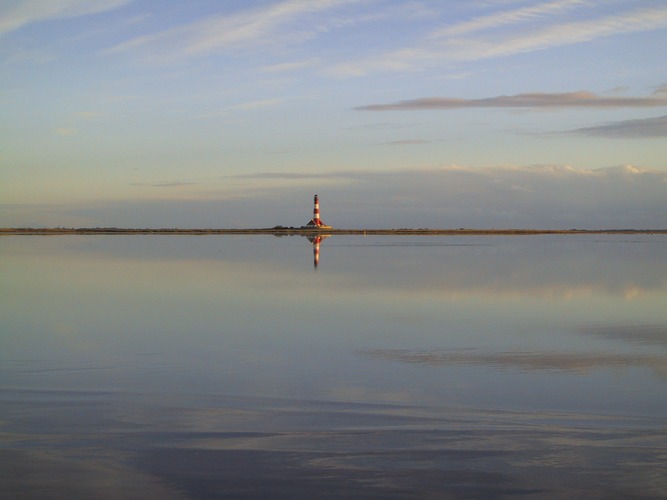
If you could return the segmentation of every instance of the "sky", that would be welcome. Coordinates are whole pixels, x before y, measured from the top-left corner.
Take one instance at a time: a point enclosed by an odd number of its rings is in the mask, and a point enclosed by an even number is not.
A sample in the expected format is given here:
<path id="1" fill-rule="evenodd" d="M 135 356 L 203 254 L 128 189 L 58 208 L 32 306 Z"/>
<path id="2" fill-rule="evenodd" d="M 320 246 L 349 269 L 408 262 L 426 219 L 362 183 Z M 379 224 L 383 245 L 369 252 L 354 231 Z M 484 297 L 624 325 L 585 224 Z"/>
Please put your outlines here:
<path id="1" fill-rule="evenodd" d="M 667 228 L 667 3 L 663 0 L 439 0 L 281 0 L 0 0 L 0 227 L 147 227 L 218 228 L 301 226 L 311 218 L 313 194 L 319 194 L 322 221 L 339 228 L 533 228 L 556 229 Z"/>

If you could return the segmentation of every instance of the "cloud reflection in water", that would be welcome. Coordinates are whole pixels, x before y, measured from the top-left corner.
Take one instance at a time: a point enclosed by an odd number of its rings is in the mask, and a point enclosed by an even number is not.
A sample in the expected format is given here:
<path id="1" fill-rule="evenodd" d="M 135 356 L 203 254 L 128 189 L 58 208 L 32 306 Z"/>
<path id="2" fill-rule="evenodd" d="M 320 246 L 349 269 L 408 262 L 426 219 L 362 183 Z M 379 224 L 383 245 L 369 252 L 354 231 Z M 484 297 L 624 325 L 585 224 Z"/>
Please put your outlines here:
<path id="1" fill-rule="evenodd" d="M 548 371 L 586 373 L 594 369 L 606 369 L 622 367 L 642 367 L 652 369 L 664 376 L 667 376 L 667 356 L 661 356 L 638 354 L 620 354 L 591 352 L 587 353 L 547 351 L 543 352 L 482 352 L 478 349 L 421 351 L 402 349 L 379 349 L 373 350 L 358 351 L 362 355 L 384 360 L 427 365 L 463 365 L 488 366 L 503 370 L 512 369 L 524 372 L 541 371 Z"/>

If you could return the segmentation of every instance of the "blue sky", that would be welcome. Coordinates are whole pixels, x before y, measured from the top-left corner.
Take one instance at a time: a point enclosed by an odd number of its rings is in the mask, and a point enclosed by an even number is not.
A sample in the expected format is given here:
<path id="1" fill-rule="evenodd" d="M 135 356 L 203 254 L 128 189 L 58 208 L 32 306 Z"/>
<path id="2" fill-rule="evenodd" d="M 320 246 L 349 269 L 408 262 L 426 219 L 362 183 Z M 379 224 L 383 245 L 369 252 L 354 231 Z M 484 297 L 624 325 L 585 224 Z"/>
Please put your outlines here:
<path id="1" fill-rule="evenodd" d="M 312 194 L 319 193 L 323 220 L 337 227 L 404 227 L 667 228 L 667 78 L 664 49 L 667 44 L 667 3 L 662 0 L 475 0 L 465 1 L 312 0 L 308 1 L 0 0 L 0 226 L 257 227 L 304 224 L 311 216 Z"/>

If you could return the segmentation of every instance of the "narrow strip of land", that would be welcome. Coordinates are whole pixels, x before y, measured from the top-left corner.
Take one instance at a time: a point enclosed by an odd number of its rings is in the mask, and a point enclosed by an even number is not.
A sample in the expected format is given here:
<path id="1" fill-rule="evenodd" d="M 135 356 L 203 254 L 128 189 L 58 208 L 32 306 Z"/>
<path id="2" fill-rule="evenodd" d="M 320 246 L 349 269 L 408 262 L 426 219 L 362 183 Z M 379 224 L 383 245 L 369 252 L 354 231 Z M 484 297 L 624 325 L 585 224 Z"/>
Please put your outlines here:
<path id="1" fill-rule="evenodd" d="M 240 229 L 231 228 L 225 229 L 189 229 L 169 228 L 145 229 L 135 228 L 99 228 L 0 228 L 0 235 L 141 235 L 271 235 L 278 236 L 301 235 L 436 235 L 535 235 L 558 234 L 667 234 L 667 229 L 606 229 L 598 230 L 576 229 L 557 230 L 539 229 L 440 229 L 418 228 L 384 229 L 319 229 L 276 226 L 272 228 Z"/>

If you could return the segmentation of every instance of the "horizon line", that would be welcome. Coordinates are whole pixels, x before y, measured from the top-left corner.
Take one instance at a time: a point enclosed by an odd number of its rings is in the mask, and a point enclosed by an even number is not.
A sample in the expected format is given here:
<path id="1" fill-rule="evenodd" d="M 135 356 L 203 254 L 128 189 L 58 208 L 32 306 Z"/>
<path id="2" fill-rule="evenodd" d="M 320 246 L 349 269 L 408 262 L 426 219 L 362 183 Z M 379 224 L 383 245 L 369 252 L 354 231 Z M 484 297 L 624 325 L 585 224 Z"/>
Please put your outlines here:
<path id="1" fill-rule="evenodd" d="M 360 228 L 318 228 L 275 226 L 271 228 L 139 228 L 93 227 L 69 228 L 60 227 L 50 228 L 33 228 L 29 227 L 7 228 L 0 228 L 0 235 L 38 235 L 49 234 L 53 235 L 82 234 L 158 234 L 190 235 L 259 234 L 288 235 L 311 234 L 366 235 L 527 235 L 552 234 L 667 234 L 667 229 L 635 228 L 581 229 L 574 228 L 566 229 L 503 228 Z"/>

